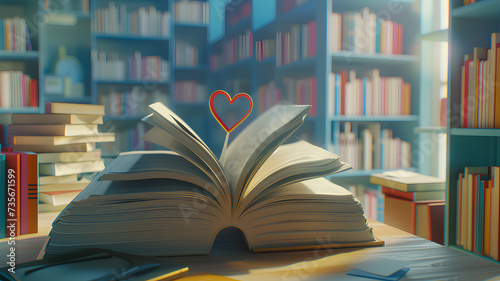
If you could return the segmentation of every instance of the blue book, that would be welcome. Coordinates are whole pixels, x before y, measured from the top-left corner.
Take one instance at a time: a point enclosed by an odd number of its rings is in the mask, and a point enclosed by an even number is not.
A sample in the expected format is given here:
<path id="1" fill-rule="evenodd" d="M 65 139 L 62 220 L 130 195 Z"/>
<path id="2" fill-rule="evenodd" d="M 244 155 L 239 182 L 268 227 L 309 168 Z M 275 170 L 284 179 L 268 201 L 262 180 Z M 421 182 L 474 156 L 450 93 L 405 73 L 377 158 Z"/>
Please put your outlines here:
<path id="1" fill-rule="evenodd" d="M 375 52 L 378 53 L 380 53 L 380 43 L 381 37 L 380 39 L 381 29 L 381 24 L 380 20 L 377 20 L 376 23 L 376 48 Z"/>
<path id="2" fill-rule="evenodd" d="M 6 201 L 6 189 L 5 168 L 5 156 L 4 154 L 0 154 L 0 238 L 2 238 L 6 237 L 5 228 L 6 230 L 6 205 L 5 207 Z"/>
<path id="3" fill-rule="evenodd" d="M 5 38 L 4 29 L 4 20 L 2 19 L 0 19 L 0 50 L 5 50 L 5 43 L 4 36 Z"/>

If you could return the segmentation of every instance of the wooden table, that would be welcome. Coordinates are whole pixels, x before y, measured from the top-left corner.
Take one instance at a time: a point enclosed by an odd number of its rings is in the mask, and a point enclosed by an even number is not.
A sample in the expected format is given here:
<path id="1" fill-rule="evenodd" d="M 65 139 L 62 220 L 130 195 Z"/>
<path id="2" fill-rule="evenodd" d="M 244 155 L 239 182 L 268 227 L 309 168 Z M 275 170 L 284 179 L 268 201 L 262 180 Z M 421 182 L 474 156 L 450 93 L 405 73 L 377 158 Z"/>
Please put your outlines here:
<path id="1" fill-rule="evenodd" d="M 249 252 L 242 243 L 235 243 L 223 248 L 215 246 L 210 255 L 196 256 L 168 257 L 168 259 L 189 266 L 191 274 L 203 272 L 226 276 L 238 280 L 288 280 L 292 281 L 311 280 L 370 280 L 345 275 L 352 265 L 364 259 L 383 257 L 400 260 L 408 261 L 408 265 L 411 269 L 402 280 L 484 280 L 500 275 L 500 265 L 495 263 L 454 250 L 375 221 L 369 219 L 369 225 L 373 227 L 375 235 L 385 241 L 386 245 L 381 247 L 297 251 L 253 254 Z M 34 260 L 46 240 L 49 229 L 48 224 L 56 217 L 52 214 L 41 214 L 41 225 L 40 232 L 36 235 L 26 235 L 16 238 L 16 249 L 17 263 Z M 1 239 L 0 244 L 0 262 L 5 265 L 8 248 L 7 239 Z"/>

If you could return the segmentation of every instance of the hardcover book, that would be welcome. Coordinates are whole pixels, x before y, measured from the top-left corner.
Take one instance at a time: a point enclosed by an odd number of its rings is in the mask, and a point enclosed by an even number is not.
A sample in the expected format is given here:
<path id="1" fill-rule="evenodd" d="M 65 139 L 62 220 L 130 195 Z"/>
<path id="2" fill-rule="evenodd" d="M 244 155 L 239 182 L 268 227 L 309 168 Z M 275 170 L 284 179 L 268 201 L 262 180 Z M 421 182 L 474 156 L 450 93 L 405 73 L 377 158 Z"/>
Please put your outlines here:
<path id="1" fill-rule="evenodd" d="M 223 228 L 235 227 L 242 231 L 249 249 L 254 252 L 305 249 L 383 245 L 383 241 L 377 240 L 367 225 L 362 206 L 349 191 L 327 180 L 324 176 L 350 169 L 349 165 L 341 161 L 339 156 L 304 141 L 282 144 L 302 125 L 310 106 L 292 105 L 277 105 L 259 116 L 236 136 L 220 159 L 216 156 L 193 130 L 173 112 L 161 103 L 149 105 L 153 112 L 142 120 L 154 126 L 142 139 L 165 147 L 170 151 L 136 151 L 123 153 L 111 163 L 65 208 L 54 222 L 46 252 L 49 256 L 96 247 L 155 256 L 205 254 L 210 252 L 214 239 Z"/>

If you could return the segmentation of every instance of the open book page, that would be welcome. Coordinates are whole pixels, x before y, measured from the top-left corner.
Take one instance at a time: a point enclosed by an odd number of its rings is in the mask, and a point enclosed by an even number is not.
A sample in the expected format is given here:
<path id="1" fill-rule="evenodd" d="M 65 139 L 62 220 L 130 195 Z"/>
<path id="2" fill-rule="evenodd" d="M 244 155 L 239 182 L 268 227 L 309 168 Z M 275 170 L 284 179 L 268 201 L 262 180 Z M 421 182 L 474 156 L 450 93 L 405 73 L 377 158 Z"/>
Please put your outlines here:
<path id="1" fill-rule="evenodd" d="M 255 199 L 271 192 L 275 189 L 291 183 L 308 179 L 320 177 L 350 169 L 350 166 L 340 161 L 340 157 L 320 147 L 311 144 L 305 141 L 297 142 L 280 146 L 262 165 L 251 179 L 249 183 L 243 191 L 240 204 L 237 205 L 236 217 Z"/>
<path id="2" fill-rule="evenodd" d="M 227 149 L 224 170 L 228 179 L 233 197 L 233 209 L 236 206 L 244 186 L 252 175 L 262 164 L 276 149 L 280 145 L 296 130 L 301 126 L 306 114 L 311 106 L 289 105 L 276 105 L 261 115 L 244 129 L 232 142 Z"/>
<path id="3" fill-rule="evenodd" d="M 305 245 L 309 244 L 316 245 L 318 237 L 328 237 L 332 242 L 374 241 L 371 230 L 366 224 L 362 208 L 354 198 L 353 194 L 340 186 L 336 185 L 324 178 L 318 178 L 287 185 L 287 188 L 280 188 L 261 198 L 254 204 L 238 219 L 237 224 L 245 230 L 245 234 L 251 247 L 283 247 Z"/>
<path id="4" fill-rule="evenodd" d="M 221 178 L 214 172 L 197 152 L 204 155 L 199 147 L 192 150 L 168 132 L 159 127 L 155 126 L 147 132 L 142 138 L 143 140 L 148 141 L 172 150 L 180 154 L 192 163 L 207 175 L 212 181 L 224 198 L 224 202 L 220 202 L 223 206 L 231 206 L 231 200 L 229 188 L 226 181 L 220 182 Z M 224 176 L 222 179 L 225 180 Z"/>
<path id="5" fill-rule="evenodd" d="M 149 105 L 149 107 L 155 112 L 143 119 L 145 121 L 163 129 L 169 133 L 187 148 L 192 151 L 202 159 L 214 173 L 223 187 L 224 191 L 228 191 L 228 184 L 221 166 L 217 158 L 209 148 L 191 128 L 180 118 L 167 107 L 160 102 Z M 184 155 L 179 151 L 175 151 L 182 155 Z"/>
<path id="6" fill-rule="evenodd" d="M 101 181 L 105 180 L 122 181 L 156 179 L 161 178 L 168 179 L 172 179 L 184 181 L 194 184 L 210 192 L 217 200 L 222 205 L 225 201 L 220 192 L 214 185 L 209 177 L 195 165 L 177 153 L 170 151 L 132 151 L 119 154 L 116 160 L 117 165 L 115 165 L 100 177 Z"/>

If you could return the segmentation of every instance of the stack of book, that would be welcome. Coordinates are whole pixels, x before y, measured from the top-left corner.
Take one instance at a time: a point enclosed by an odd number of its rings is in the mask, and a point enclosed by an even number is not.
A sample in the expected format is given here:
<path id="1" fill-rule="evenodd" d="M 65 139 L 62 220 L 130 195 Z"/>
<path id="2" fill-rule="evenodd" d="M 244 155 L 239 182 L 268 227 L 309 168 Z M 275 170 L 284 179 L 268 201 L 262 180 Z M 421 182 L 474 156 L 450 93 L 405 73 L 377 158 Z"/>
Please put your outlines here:
<path id="1" fill-rule="evenodd" d="M 280 66 L 284 65 L 316 56 L 316 38 L 317 28 L 316 21 L 311 21 L 311 22 L 301 25 L 294 24 L 290 26 L 290 32 L 284 32 L 278 31 L 276 35 L 276 65 Z"/>
<path id="2" fill-rule="evenodd" d="M 343 14 L 337 13 L 330 14 L 329 39 L 328 43 L 330 51 L 338 51 L 342 50 L 351 51 L 358 53 L 372 53 L 395 54 L 402 54 L 403 46 L 403 26 L 390 20 L 379 17 L 374 13 L 370 12 L 369 8 L 365 7 L 360 11 L 354 11 L 344 12 Z"/>
<path id="3" fill-rule="evenodd" d="M 392 129 L 381 129 L 380 123 L 373 123 L 363 128 L 358 128 L 356 123 L 345 122 L 344 127 L 344 131 L 339 133 L 339 153 L 349 162 L 354 169 L 362 169 L 368 171 L 372 169 L 388 169 L 411 168 L 411 143 L 405 141 L 398 137 L 393 137 L 393 133 Z"/>
<path id="4" fill-rule="evenodd" d="M 10 18 L 0 19 L 0 50 L 14 51 L 18 52 L 22 52 L 31 51 L 32 49 L 31 41 L 27 24 L 25 19 L 17 17 L 15 18 Z"/>
<path id="5" fill-rule="evenodd" d="M 2 151 L 0 155 L 0 188 L 3 192 L 0 192 L 0 238 L 17 236 L 23 234 L 38 233 L 38 157 L 37 153 L 12 151 L 12 148 L 6 148 L 2 147 Z"/>
<path id="6" fill-rule="evenodd" d="M 377 174 L 370 175 L 370 183 L 382 186 L 382 192 L 385 196 L 384 203 L 384 223 L 419 236 L 437 243 L 443 244 L 444 236 L 444 211 L 445 181 L 439 178 L 420 174 L 415 172 L 399 170 Z"/>
<path id="7" fill-rule="evenodd" d="M 402 77 L 381 77 L 379 69 L 373 69 L 368 72 L 367 77 L 359 78 L 356 77 L 356 71 L 352 70 L 348 73 L 346 70 L 339 73 L 331 73 L 329 78 L 330 88 L 329 94 L 330 98 L 329 115 L 410 115 L 411 113 L 411 84 L 404 81 Z"/>
<path id="8" fill-rule="evenodd" d="M 150 6 L 149 8 L 143 7 L 138 8 L 138 10 L 131 12 L 127 10 L 127 5 L 122 3 L 118 6 L 111 0 L 108 8 L 96 8 L 94 15 L 94 21 L 92 25 L 94 27 L 94 31 L 109 34 L 132 34 L 141 36 L 169 38 L 170 28 L 170 13 L 167 11 L 164 12 L 156 10 L 156 6 Z"/>
<path id="9" fill-rule="evenodd" d="M 460 115 L 460 127 L 465 128 L 500 128 L 500 114 L 498 114 L 498 108 L 500 108 L 500 98 L 498 98 L 500 81 L 500 33 L 492 33 L 491 38 L 491 44 L 490 48 L 480 47 L 473 48 L 473 54 L 468 54 L 464 56 L 464 64 L 461 68 L 461 92 Z M 458 111 L 458 107 L 451 110 Z"/>
<path id="10" fill-rule="evenodd" d="M 500 196 L 500 167 L 465 167 L 463 173 L 459 173 L 457 181 L 457 204 L 456 208 L 457 220 L 456 228 L 457 240 L 457 245 L 466 250 L 482 255 L 489 256 L 496 260 L 500 260 L 499 208 Z"/>
<path id="11" fill-rule="evenodd" d="M 38 154 L 40 180 L 39 193 L 39 201 L 48 205 L 40 205 L 40 211 L 53 211 L 62 209 L 67 204 L 87 185 L 88 181 L 78 179 L 82 173 L 91 173 L 101 171 L 105 167 L 100 151 L 95 149 L 95 143 L 102 142 L 111 142 L 115 141 L 114 133 L 99 133 L 97 124 L 103 124 L 104 106 L 98 105 L 55 103 L 47 103 L 46 108 L 47 114 L 12 114 L 12 124 L 7 127 L 8 134 L 7 138 L 14 151 L 31 151 Z"/>
<path id="12" fill-rule="evenodd" d="M 0 71 L 0 108 L 23 107 L 29 106 L 34 107 L 38 107 L 38 82 L 36 79 L 32 79 L 29 75 L 25 74 L 20 71 Z"/>

